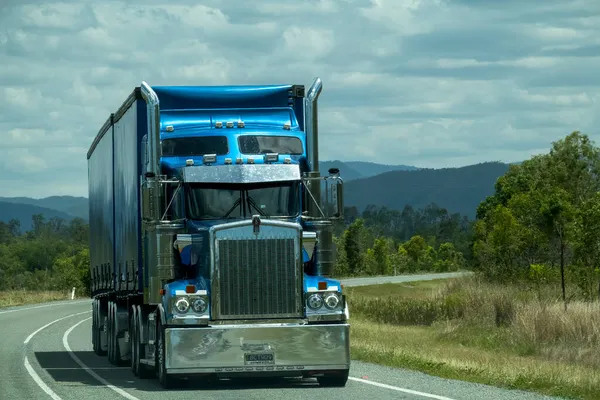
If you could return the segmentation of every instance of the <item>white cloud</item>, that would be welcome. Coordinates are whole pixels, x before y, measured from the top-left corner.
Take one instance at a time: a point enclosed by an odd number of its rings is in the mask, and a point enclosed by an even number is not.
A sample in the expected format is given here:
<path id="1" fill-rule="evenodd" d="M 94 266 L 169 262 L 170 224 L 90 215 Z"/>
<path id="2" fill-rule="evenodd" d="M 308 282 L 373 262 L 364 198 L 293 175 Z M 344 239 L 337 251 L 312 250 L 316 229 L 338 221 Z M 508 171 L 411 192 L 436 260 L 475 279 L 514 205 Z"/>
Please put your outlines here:
<path id="1" fill-rule="evenodd" d="M 86 151 L 101 125 L 141 80 L 163 85 L 180 85 L 278 83 L 302 83 L 308 86 L 316 75 L 323 79 L 324 88 L 320 102 L 321 159 L 363 160 L 430 167 L 459 166 L 490 160 L 518 161 L 547 150 L 552 142 L 577 129 L 598 139 L 600 84 L 596 74 L 600 67 L 600 2 L 593 0 L 546 0 L 507 0 L 500 2 L 481 0 L 313 0 L 302 1 L 272 0 L 256 3 L 228 0 L 130 1 L 43 2 L 34 0 L 3 0 L 0 5 L 0 133 L 0 196 L 26 195 L 36 197 L 58 194 L 87 195 Z"/>

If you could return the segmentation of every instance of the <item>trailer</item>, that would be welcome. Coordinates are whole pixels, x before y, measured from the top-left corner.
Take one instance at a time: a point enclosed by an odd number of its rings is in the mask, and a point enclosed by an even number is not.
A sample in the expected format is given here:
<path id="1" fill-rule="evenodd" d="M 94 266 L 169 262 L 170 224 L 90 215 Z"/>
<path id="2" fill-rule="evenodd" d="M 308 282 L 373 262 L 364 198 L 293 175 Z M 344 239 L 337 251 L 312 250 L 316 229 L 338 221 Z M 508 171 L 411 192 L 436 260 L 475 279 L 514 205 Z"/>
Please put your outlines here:
<path id="1" fill-rule="evenodd" d="M 319 174 L 317 102 L 323 83 L 317 78 L 306 94 L 304 85 L 184 86 L 151 86 L 142 81 L 103 125 L 88 150 L 91 296 L 93 300 L 92 343 L 94 352 L 116 365 L 130 364 L 132 372 L 141 379 L 157 377 L 164 388 L 172 387 L 177 377 L 188 376 L 197 379 L 272 376 L 316 378 L 323 386 L 345 386 L 350 368 L 348 307 L 341 282 L 334 278 L 335 249 L 333 241 L 334 225 L 343 221 L 343 181 L 337 169 L 330 169 L 327 176 Z"/>

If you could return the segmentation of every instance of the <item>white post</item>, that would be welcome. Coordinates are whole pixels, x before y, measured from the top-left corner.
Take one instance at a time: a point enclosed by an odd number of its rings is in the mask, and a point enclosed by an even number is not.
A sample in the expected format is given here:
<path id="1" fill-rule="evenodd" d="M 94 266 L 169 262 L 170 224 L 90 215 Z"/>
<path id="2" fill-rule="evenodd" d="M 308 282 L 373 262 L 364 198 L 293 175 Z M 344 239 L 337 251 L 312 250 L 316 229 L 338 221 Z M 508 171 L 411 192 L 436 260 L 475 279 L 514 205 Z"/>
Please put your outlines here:
<path id="1" fill-rule="evenodd" d="M 73 286 L 71 296 L 71 300 L 74 300 L 75 296 L 75 292 L 76 288 L 74 287 Z"/>

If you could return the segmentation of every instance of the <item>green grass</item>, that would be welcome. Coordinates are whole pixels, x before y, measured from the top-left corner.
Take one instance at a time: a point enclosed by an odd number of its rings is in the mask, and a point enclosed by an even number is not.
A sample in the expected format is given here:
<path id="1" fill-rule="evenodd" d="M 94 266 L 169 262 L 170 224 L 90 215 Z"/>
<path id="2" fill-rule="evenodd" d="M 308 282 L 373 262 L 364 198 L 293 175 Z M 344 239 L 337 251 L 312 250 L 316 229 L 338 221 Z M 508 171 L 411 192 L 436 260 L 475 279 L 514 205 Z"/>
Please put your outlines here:
<path id="1" fill-rule="evenodd" d="M 549 287 L 543 292 L 532 292 L 521 286 L 501 286 L 486 284 L 474 278 L 456 278 L 456 279 L 346 288 L 350 304 L 352 338 L 351 342 L 353 359 L 418 370 L 434 375 L 573 398 L 597 399 L 600 390 L 600 303 L 571 302 L 565 314 L 559 293 Z"/>
<path id="2" fill-rule="evenodd" d="M 12 290 L 8 291 L 0 291 L 0 308 L 48 302 L 52 301 L 65 300 L 70 299 L 70 293 L 55 291 L 41 291 Z"/>

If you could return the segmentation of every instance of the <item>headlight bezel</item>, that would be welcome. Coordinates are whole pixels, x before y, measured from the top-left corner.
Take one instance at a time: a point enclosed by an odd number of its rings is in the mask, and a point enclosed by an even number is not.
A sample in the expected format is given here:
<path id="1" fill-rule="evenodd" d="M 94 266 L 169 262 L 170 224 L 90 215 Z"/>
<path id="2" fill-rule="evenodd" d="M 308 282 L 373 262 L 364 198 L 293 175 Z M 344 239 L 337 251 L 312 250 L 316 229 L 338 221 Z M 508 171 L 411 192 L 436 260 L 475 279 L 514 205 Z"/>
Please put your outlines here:
<path id="1" fill-rule="evenodd" d="M 325 321 L 341 321 L 345 320 L 345 315 L 346 303 L 344 294 L 335 288 L 334 290 L 324 290 L 310 291 L 305 294 L 305 301 L 306 317 L 310 322 Z M 320 306 L 316 308 L 311 305 L 311 301 L 316 298 L 320 298 Z M 333 306 L 327 302 L 327 299 L 333 299 L 338 303 Z"/>
<path id="2" fill-rule="evenodd" d="M 183 293 L 179 291 L 169 298 L 167 306 L 169 310 L 167 318 L 169 324 L 182 325 L 207 325 L 210 318 L 210 299 L 208 293 Z M 178 304 L 180 305 L 183 303 L 187 304 L 187 307 L 178 308 Z M 200 308 L 196 305 L 200 301 L 205 305 Z"/>

